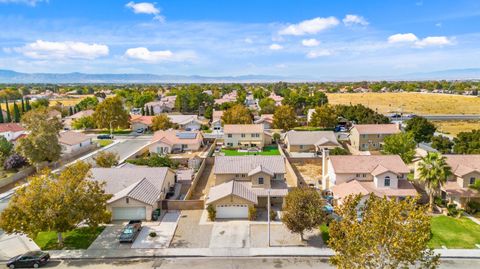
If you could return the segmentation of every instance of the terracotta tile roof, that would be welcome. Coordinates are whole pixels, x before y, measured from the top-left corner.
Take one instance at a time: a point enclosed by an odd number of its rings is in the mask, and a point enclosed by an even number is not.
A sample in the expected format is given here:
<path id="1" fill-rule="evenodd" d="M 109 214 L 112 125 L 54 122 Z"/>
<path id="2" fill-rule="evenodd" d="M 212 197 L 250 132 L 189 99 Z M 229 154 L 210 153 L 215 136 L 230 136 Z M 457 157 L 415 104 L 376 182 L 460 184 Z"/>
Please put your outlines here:
<path id="1" fill-rule="evenodd" d="M 250 133 L 262 133 L 264 132 L 264 128 L 262 124 L 228 124 L 224 125 L 224 133 L 227 134 L 231 134 Z"/>
<path id="2" fill-rule="evenodd" d="M 80 111 L 70 116 L 64 118 L 67 119 L 76 119 L 81 118 L 86 116 L 90 116 L 93 115 L 94 111 L 95 110 L 82 110 L 84 111 Z"/>
<path id="3" fill-rule="evenodd" d="M 399 129 L 399 125 L 395 124 L 358 124 L 353 126 L 359 133 L 360 134 L 392 134 L 399 133 L 402 131 Z"/>
<path id="4" fill-rule="evenodd" d="M 344 174 L 367 173 L 374 173 L 378 176 L 380 172 L 390 171 L 397 174 L 403 173 L 403 174 L 411 172 L 401 158 L 397 155 L 346 155 L 342 156 L 338 156 L 329 156 L 329 160 L 331 163 L 336 174 Z"/>
<path id="5" fill-rule="evenodd" d="M 69 131 L 65 131 L 67 132 L 60 132 L 59 135 L 59 142 L 60 144 L 71 145 L 75 145 L 90 139 L 87 135 L 83 134 L 84 133 Z"/>
<path id="6" fill-rule="evenodd" d="M 444 155 L 448 164 L 452 169 L 452 172 L 457 176 L 461 177 L 465 175 L 475 171 L 480 172 L 480 154 L 476 154 L 478 155 Z"/>
<path id="7" fill-rule="evenodd" d="M 466 197 L 480 197 L 480 192 L 476 190 L 469 188 L 465 188 L 461 186 L 455 181 L 448 180 L 445 184 L 441 189 L 445 191 L 448 194 L 453 196 Z"/>
<path id="8" fill-rule="evenodd" d="M 135 115 L 131 115 L 130 122 L 133 123 L 142 123 L 146 125 L 152 125 L 152 120 L 154 116 L 149 116 Z"/>
<path id="9" fill-rule="evenodd" d="M 264 123 L 262 122 L 267 122 L 271 124 L 273 124 L 273 120 L 274 116 L 273 114 L 262 114 L 258 119 L 254 121 L 255 124 Z"/>
<path id="10" fill-rule="evenodd" d="M 385 196 L 390 197 L 399 197 L 416 196 L 417 192 L 412 184 L 408 180 L 404 180 L 400 179 L 402 180 L 398 180 L 398 188 L 385 187 L 381 188 L 376 188 L 373 181 L 365 181 L 353 180 L 337 185 L 333 186 L 331 189 L 336 199 L 343 199 L 349 195 L 361 194 L 363 196 L 373 193 L 375 195 L 381 197 Z"/>
<path id="11" fill-rule="evenodd" d="M 18 123 L 0 123 L 0 133 L 7 132 L 18 132 L 25 131 L 25 129 Z"/>
<path id="12" fill-rule="evenodd" d="M 150 143 L 154 143 L 160 141 L 167 144 L 171 145 L 180 144 L 197 144 L 202 142 L 203 138 L 202 134 L 198 131 L 190 131 L 168 130 L 161 130 L 155 132 L 153 137 Z"/>
<path id="13" fill-rule="evenodd" d="M 280 174 L 286 173 L 285 162 L 284 157 L 280 156 L 255 156 L 215 156 L 214 174 L 247 174 L 253 170 L 259 168 L 257 167 L 262 165 L 263 169 L 267 169 L 273 173 Z"/>
<path id="14" fill-rule="evenodd" d="M 212 114 L 212 121 L 214 121 L 221 120 L 222 116 L 223 116 L 224 112 L 223 110 L 214 110 Z"/>

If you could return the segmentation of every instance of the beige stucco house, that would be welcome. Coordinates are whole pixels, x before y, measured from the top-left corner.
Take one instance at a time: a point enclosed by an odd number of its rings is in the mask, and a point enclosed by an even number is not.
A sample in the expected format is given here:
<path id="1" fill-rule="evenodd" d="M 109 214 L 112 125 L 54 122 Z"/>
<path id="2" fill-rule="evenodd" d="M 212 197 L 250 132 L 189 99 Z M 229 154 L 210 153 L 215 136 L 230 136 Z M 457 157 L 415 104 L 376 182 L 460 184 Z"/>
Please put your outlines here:
<path id="1" fill-rule="evenodd" d="M 59 132 L 59 136 L 58 140 L 60 145 L 62 149 L 62 154 L 73 154 L 85 152 L 89 150 L 95 148 L 92 142 L 92 138 L 80 132 L 70 131 Z"/>
<path id="2" fill-rule="evenodd" d="M 360 124 L 354 125 L 350 132 L 350 138 L 351 146 L 357 150 L 362 151 L 379 151 L 382 147 L 383 141 L 385 137 L 390 135 L 399 133 L 401 132 L 399 124 Z"/>
<path id="3" fill-rule="evenodd" d="M 292 153 L 297 152 L 303 152 L 318 153 L 325 149 L 331 149 L 340 146 L 333 131 L 295 131 L 293 130 L 286 133 L 284 139 L 284 143 L 288 152 Z"/>
<path id="4" fill-rule="evenodd" d="M 215 159 L 214 171 L 215 181 L 215 186 L 211 187 L 206 198 L 206 204 L 214 206 L 217 211 L 217 218 L 248 218 L 248 206 L 266 207 L 268 192 L 270 190 L 271 205 L 272 204 L 281 208 L 283 204 L 283 200 L 288 192 L 288 187 L 285 181 L 286 168 L 285 163 L 285 158 L 282 156 L 217 156 Z"/>
<path id="5" fill-rule="evenodd" d="M 327 175 L 323 178 L 322 185 L 325 189 L 331 190 L 335 201 L 341 205 L 343 199 L 349 195 L 360 194 L 365 197 L 372 194 L 382 197 L 385 196 L 392 199 L 403 199 L 409 196 L 416 196 L 417 192 L 414 187 L 407 179 L 407 175 L 410 171 L 401 158 L 397 155 L 347 155 L 343 156 L 329 156 L 327 164 Z"/>
<path id="6" fill-rule="evenodd" d="M 200 149 L 203 144 L 203 137 L 200 131 L 190 131 L 168 130 L 161 130 L 155 132 L 153 137 L 148 147 L 150 153 L 165 154 L 180 152 L 191 151 L 191 152 L 200 150 Z"/>
<path id="7" fill-rule="evenodd" d="M 107 209 L 112 212 L 112 220 L 151 220 L 152 211 L 158 208 L 158 202 L 166 198 L 166 194 L 175 184 L 175 172 L 169 168 L 165 167 L 156 168 L 148 167 L 129 167 L 127 168 L 91 168 L 91 175 L 89 179 L 105 183 L 104 189 L 107 194 L 111 194 L 112 198 L 107 203 Z"/>
<path id="8" fill-rule="evenodd" d="M 271 136 L 265 134 L 263 124 L 238 124 L 232 125 L 226 124 L 223 128 L 223 134 L 224 146 L 232 148 L 245 148 L 256 147 L 261 149 L 266 145 L 271 144 Z"/>

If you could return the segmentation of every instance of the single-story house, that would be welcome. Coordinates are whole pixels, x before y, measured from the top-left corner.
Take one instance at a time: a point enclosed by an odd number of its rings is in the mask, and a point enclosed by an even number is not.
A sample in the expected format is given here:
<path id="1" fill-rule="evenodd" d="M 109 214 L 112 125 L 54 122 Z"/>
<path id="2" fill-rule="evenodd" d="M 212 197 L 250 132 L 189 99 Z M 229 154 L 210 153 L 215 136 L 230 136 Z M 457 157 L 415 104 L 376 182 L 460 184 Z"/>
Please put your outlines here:
<path id="1" fill-rule="evenodd" d="M 92 116 L 94 112 L 94 110 L 82 110 L 84 111 L 80 111 L 70 116 L 63 118 L 63 122 L 64 128 L 65 130 L 69 130 L 72 129 L 72 123 L 76 120 L 83 117 Z"/>
<path id="2" fill-rule="evenodd" d="M 0 136 L 1 136 L 5 137 L 7 141 L 14 141 L 23 136 L 26 134 L 26 130 L 18 123 L 0 123 Z"/>
<path id="3" fill-rule="evenodd" d="M 164 154 L 168 154 L 177 152 L 194 151 L 199 151 L 203 143 L 203 137 L 200 131 L 190 131 L 168 130 L 165 131 L 161 130 L 156 132 L 155 131 L 153 138 L 148 146 L 149 152 L 153 153 Z"/>
<path id="4" fill-rule="evenodd" d="M 331 149 L 342 146 L 339 144 L 333 131 L 298 131 L 292 130 L 287 132 L 284 138 L 284 142 L 286 146 L 288 152 L 292 153 L 295 152 L 311 152 L 316 153 L 320 152 L 324 149 Z"/>
<path id="5" fill-rule="evenodd" d="M 92 147 L 92 138 L 84 134 L 85 133 L 70 131 L 59 132 L 59 144 L 61 145 L 63 153 L 67 154 L 79 152 L 88 148 Z"/>
<path id="6" fill-rule="evenodd" d="M 114 195 L 107 203 L 107 209 L 112 212 L 112 220 L 151 220 L 152 212 L 159 207 L 158 203 L 166 197 L 167 192 L 175 186 L 175 172 L 169 168 L 165 167 L 154 168 L 150 167 L 137 167 L 133 168 L 92 168 L 90 179 L 101 182 L 105 182 L 104 190 L 108 194 Z"/>
<path id="7" fill-rule="evenodd" d="M 202 122 L 199 120 L 197 115 L 183 115 L 167 114 L 167 115 L 171 122 L 177 125 L 179 129 L 190 131 L 200 130 L 201 128 Z M 152 121 L 155 116 L 131 115 L 130 122 L 132 130 L 145 129 L 143 130 L 150 129 L 152 125 Z"/>
<path id="8" fill-rule="evenodd" d="M 214 131 L 219 133 L 223 132 L 222 119 L 222 118 L 224 111 L 220 110 L 213 110 L 212 115 L 211 129 Z"/>
<path id="9" fill-rule="evenodd" d="M 263 124 L 265 130 L 266 129 L 272 129 L 273 127 L 273 121 L 274 115 L 272 114 L 262 114 L 258 119 L 253 122 L 256 124 Z"/>

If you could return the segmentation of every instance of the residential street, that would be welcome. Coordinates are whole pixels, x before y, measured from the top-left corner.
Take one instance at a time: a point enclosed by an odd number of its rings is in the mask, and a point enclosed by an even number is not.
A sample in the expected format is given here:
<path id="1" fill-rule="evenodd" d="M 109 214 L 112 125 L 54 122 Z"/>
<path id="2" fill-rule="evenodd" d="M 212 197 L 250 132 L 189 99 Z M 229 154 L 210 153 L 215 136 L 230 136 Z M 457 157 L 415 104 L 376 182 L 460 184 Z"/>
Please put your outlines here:
<path id="1" fill-rule="evenodd" d="M 283 258 L 262 258 L 193 258 L 157 259 L 115 260 L 83 260 L 61 261 L 52 261 L 43 268 L 61 268 L 104 269 L 108 268 L 135 269 L 153 268 L 164 269 L 181 269 L 185 268 L 192 269 L 205 269 L 216 268 L 220 269 L 224 268 L 233 269 L 251 268 L 262 269 L 272 268 L 293 269 L 305 269 L 314 268 L 318 269 L 327 268 L 335 268 L 328 264 L 328 260 L 323 258 L 303 258 L 299 257 Z M 447 269 L 454 268 L 458 269 L 467 268 L 478 268 L 480 265 L 480 260 L 470 260 L 461 259 L 457 260 L 443 260 L 440 268 Z"/>

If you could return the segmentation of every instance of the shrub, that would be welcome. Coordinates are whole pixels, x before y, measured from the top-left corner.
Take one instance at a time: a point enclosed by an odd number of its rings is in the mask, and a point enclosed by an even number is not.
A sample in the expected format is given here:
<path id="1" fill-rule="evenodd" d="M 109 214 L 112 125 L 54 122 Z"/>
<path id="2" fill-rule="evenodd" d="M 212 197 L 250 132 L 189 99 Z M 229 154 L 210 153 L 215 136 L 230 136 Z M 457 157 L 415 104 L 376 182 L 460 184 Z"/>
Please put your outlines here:
<path id="1" fill-rule="evenodd" d="M 251 221 L 256 220 L 257 216 L 257 209 L 253 206 L 249 206 L 248 211 L 248 219 Z"/>
<path id="2" fill-rule="evenodd" d="M 271 209 L 270 212 L 270 220 L 275 220 L 277 217 L 277 212 L 276 211 Z"/>
<path id="3" fill-rule="evenodd" d="M 216 210 L 213 205 L 208 205 L 207 208 L 208 215 L 208 219 L 211 221 L 215 221 L 216 217 Z"/>
<path id="4" fill-rule="evenodd" d="M 462 210 L 458 209 L 456 204 L 448 204 L 447 207 L 448 211 L 447 215 L 453 217 L 460 217 L 462 214 Z"/>
<path id="5" fill-rule="evenodd" d="M 157 233 L 155 232 L 150 232 L 149 235 L 151 237 L 156 237 L 157 235 Z"/>
<path id="6" fill-rule="evenodd" d="M 446 204 L 444 200 L 440 197 L 436 197 L 434 198 L 434 202 L 437 206 L 441 207 L 445 207 Z"/>
<path id="7" fill-rule="evenodd" d="M 480 212 L 480 202 L 476 201 L 469 201 L 466 206 L 466 212 L 473 215 L 479 212 Z"/>
<path id="8" fill-rule="evenodd" d="M 4 168 L 5 170 L 18 169 L 22 167 L 27 164 L 27 160 L 22 156 L 17 153 L 14 153 L 8 157 L 7 158 L 4 162 Z"/>
<path id="9" fill-rule="evenodd" d="M 336 147 L 330 150 L 329 151 L 329 155 L 350 155 L 350 153 L 347 149 L 340 147 Z"/>

